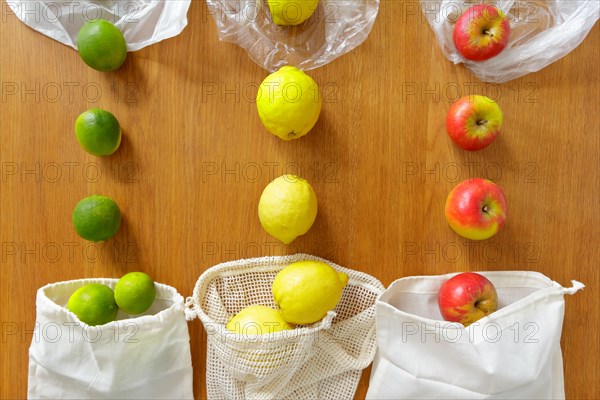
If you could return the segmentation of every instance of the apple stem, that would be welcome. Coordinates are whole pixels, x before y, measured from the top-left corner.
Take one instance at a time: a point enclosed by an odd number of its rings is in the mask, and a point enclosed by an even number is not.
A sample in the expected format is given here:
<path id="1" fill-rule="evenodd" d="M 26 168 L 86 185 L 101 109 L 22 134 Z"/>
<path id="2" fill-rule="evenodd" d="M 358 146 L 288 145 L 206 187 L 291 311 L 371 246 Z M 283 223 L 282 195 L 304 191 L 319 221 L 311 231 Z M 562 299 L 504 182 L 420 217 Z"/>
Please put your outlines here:
<path id="1" fill-rule="evenodd" d="M 486 120 L 479 120 L 475 123 L 479 126 L 487 124 L 489 122 Z"/>
<path id="2" fill-rule="evenodd" d="M 486 204 L 484 207 L 483 205 L 482 212 L 487 213 L 489 212 L 489 208 Z"/>
<path id="3" fill-rule="evenodd" d="M 482 308 L 480 304 L 480 301 L 478 301 L 475 303 L 475 307 L 479 309 L 485 313 L 487 314 L 487 313 L 486 309 Z"/>
<path id="4" fill-rule="evenodd" d="M 492 37 L 495 35 L 488 30 L 484 30 L 483 32 L 484 34 L 489 36 Z"/>

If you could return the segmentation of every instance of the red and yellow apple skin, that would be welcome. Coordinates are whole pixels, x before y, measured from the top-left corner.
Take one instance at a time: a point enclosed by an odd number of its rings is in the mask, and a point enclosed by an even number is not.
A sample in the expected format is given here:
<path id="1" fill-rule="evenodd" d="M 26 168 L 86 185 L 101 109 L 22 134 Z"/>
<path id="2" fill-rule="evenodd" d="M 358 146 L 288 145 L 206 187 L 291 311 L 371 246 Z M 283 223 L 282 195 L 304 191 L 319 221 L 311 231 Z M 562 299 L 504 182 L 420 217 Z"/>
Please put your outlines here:
<path id="1" fill-rule="evenodd" d="M 448 195 L 445 206 L 445 216 L 451 228 L 462 237 L 473 240 L 482 240 L 490 238 L 504 227 L 507 216 L 507 203 L 502 189 L 494 183 L 481 177 L 464 181 L 458 184 Z"/>
<path id="2" fill-rule="evenodd" d="M 446 126 L 448 134 L 454 143 L 466 150 L 471 151 L 475 151 L 480 150 L 486 147 L 500 134 L 503 122 L 503 114 L 498 104 L 493 100 L 485 96 L 477 95 L 463 97 L 453 104 L 448 111 L 446 119 Z"/>
<path id="3" fill-rule="evenodd" d="M 493 284 L 486 278 L 479 274 L 471 272 L 467 272 L 456 275 L 444 283 L 441 287 L 438 294 L 438 301 L 439 309 L 444 320 L 454 322 L 458 322 L 462 324 L 466 327 L 478 320 L 496 311 L 498 304 L 498 299 L 497 292 Z"/>
<path id="4" fill-rule="evenodd" d="M 456 48 L 466 59 L 474 61 L 483 61 L 491 58 L 499 54 L 506 46 L 509 40 L 510 32 L 510 25 L 506 16 L 500 9 L 488 4 L 479 4 L 471 7 L 464 12 L 459 18 L 454 26 L 453 35 L 453 40 Z"/>

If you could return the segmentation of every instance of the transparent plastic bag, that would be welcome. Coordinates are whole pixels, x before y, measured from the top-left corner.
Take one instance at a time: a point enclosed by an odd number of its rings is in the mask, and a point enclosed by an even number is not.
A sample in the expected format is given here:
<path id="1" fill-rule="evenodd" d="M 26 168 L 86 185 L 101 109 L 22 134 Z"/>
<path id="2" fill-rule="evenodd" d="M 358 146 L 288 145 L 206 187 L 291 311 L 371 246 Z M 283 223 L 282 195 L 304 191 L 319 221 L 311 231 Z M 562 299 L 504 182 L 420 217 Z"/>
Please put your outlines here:
<path id="1" fill-rule="evenodd" d="M 285 27 L 274 25 L 266 0 L 207 0 L 208 12 L 215 20 L 220 40 L 234 43 L 245 49 L 252 60 L 262 67 L 272 72 L 286 65 L 292 65 L 304 70 L 310 70 L 324 65 L 357 47 L 368 37 L 378 13 L 379 0 L 320 0 L 317 8 L 312 16 L 300 25 Z"/>
<path id="2" fill-rule="evenodd" d="M 187 25 L 187 12 L 192 0 L 132 0 L 104 1 L 82 0 L 70 1 L 40 0 L 6 0 L 8 5 L 17 17 L 24 23 L 33 29 L 70 47 L 77 48 L 77 34 L 85 22 L 95 19 L 103 19 L 112 23 L 123 32 L 128 46 L 128 51 L 135 51 L 171 37 L 179 35 Z"/>
<path id="3" fill-rule="evenodd" d="M 376 351 L 375 312 L 375 301 L 385 288 L 375 277 L 342 267 L 320 258 L 304 254 L 296 254 L 290 256 L 266 257 L 233 261 L 217 265 L 204 272 L 197 281 L 193 294 L 186 302 L 186 319 L 191 320 L 197 317 L 201 320 L 207 333 L 206 376 L 207 397 L 211 400 L 277 399 L 353 399 L 362 372 L 372 361 Z M 247 306 L 258 304 L 274 307 L 271 288 L 274 279 L 278 272 L 289 264 L 301 260 L 313 260 L 327 263 L 337 270 L 348 274 L 349 281 L 335 310 L 328 313 L 321 321 L 309 326 L 299 326 L 292 330 L 257 336 L 234 333 L 226 330 L 225 326 L 229 319 Z"/>
<path id="4" fill-rule="evenodd" d="M 584 39 L 600 17 L 600 0 L 536 0 L 518 1 L 512 0 L 484 1 L 498 6 L 509 17 L 511 28 L 510 38 L 506 48 L 497 56 L 482 62 L 469 61 L 460 55 L 454 45 L 452 36 L 454 25 L 459 16 L 471 6 L 483 1 L 466 1 L 446 0 L 439 1 L 420 0 L 422 11 L 434 32 L 445 57 L 456 64 L 462 62 L 481 80 L 486 82 L 503 83 L 541 69 L 563 57 L 576 48 Z"/>

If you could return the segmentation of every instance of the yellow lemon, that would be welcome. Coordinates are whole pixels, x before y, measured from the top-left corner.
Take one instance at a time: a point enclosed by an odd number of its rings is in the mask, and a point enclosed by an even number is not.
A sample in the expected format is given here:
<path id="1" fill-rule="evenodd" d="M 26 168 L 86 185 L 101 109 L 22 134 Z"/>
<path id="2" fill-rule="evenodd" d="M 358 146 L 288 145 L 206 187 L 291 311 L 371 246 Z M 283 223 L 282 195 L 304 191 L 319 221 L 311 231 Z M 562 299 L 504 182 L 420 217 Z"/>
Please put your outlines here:
<path id="1" fill-rule="evenodd" d="M 263 305 L 253 305 L 245 308 L 229 320 L 225 329 L 244 335 L 259 335 L 272 333 L 280 331 L 293 329 L 294 327 L 285 321 L 277 310 Z"/>
<path id="2" fill-rule="evenodd" d="M 267 0 L 273 21 L 277 25 L 285 26 L 290 25 L 296 25 L 300 24 L 312 16 L 318 5 L 319 0 Z"/>
<path id="3" fill-rule="evenodd" d="M 293 175 L 283 175 L 274 180 L 266 186 L 261 196 L 258 207 L 258 213 L 261 224 L 268 233 L 284 243 L 289 244 L 299 236 L 305 234 L 312 226 L 317 214 L 317 201 L 316 194 L 311 186 L 306 180 Z"/>
<path id="4" fill-rule="evenodd" d="M 328 311 L 333 310 L 341 299 L 343 288 L 348 284 L 348 276 L 342 272 L 338 272 L 332 267 L 326 263 L 314 261 L 300 261 L 288 265 L 278 273 L 273 283 L 272 290 L 275 302 L 284 320 L 295 324 L 309 324 L 314 323 L 322 319 Z"/>
<path id="5" fill-rule="evenodd" d="M 265 127 L 268 131 L 284 140 L 297 139 L 308 133 L 315 125 L 319 117 L 322 105 L 322 99 L 316 82 L 309 76 L 299 69 L 291 66 L 285 66 L 268 76 L 261 84 L 258 90 L 256 101 L 259 117 Z"/>

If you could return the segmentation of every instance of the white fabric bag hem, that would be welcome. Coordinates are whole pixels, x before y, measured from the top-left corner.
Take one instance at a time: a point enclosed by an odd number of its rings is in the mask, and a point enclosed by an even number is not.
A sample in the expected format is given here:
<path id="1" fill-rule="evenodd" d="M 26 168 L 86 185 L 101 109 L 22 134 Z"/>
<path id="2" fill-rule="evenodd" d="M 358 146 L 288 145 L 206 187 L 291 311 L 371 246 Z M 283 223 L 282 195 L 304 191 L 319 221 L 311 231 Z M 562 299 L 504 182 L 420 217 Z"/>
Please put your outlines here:
<path id="1" fill-rule="evenodd" d="M 154 314 L 147 315 L 149 311 L 139 316 L 133 316 L 130 318 L 120 310 L 117 318 L 121 318 L 101 326 L 103 328 L 111 328 L 114 326 L 123 327 L 125 323 L 135 321 L 136 324 L 142 326 L 153 323 L 156 319 L 164 319 L 169 317 L 174 314 L 180 314 L 183 310 L 184 298 L 175 288 L 161 283 L 155 283 L 157 289 L 155 301 L 161 301 L 172 302 L 172 305 Z M 50 292 L 54 289 L 65 289 L 70 290 L 71 286 L 74 290 L 84 285 L 94 283 L 98 283 L 106 285 L 113 289 L 119 279 L 99 278 L 89 278 L 55 283 L 46 285 L 39 290 L 37 298 L 40 304 L 47 306 L 53 312 L 63 314 L 79 323 L 84 328 L 89 328 L 96 329 L 100 326 L 91 326 L 78 319 L 76 315 L 67 309 L 64 305 L 60 305 L 49 298 Z"/>
<path id="2" fill-rule="evenodd" d="M 525 392 L 529 383 L 524 384 L 523 387 L 517 387 L 510 391 L 495 393 L 493 398 L 489 393 L 476 392 L 465 388 L 458 388 L 461 392 L 459 396 L 456 395 L 457 387 L 448 383 L 415 376 L 394 364 L 395 373 L 400 373 L 405 375 L 404 379 L 408 378 L 414 381 L 414 386 L 424 385 L 433 386 L 439 395 L 435 397 L 391 397 L 391 399 L 413 399 L 417 398 L 424 399 L 442 399 L 446 400 L 451 399 L 479 399 L 492 398 L 500 400 L 507 399 L 518 400 L 516 399 L 528 400 L 537 399 L 527 395 L 520 396 L 514 392 L 516 390 Z M 562 381 L 552 382 L 564 391 Z M 378 356 L 374 364 L 373 369 L 378 368 L 375 364 L 383 361 Z M 366 399 L 375 400 L 379 400 L 378 398 L 374 398 L 367 395 Z M 564 399 L 564 396 L 556 396 L 551 399 Z M 443 394 L 449 392 L 454 392 L 453 396 Z M 559 364 L 562 365 L 562 359 L 561 357 Z"/>
<path id="3" fill-rule="evenodd" d="M 42 368 L 45 375 L 53 377 L 52 379 L 59 382 L 61 379 L 68 378 L 68 375 L 63 375 L 47 368 L 46 366 L 34 357 L 30 356 L 37 364 L 35 367 L 29 366 L 30 373 L 34 371 L 38 368 Z M 178 369 L 161 371 L 160 379 L 175 380 L 188 374 L 187 368 L 180 368 Z M 140 398 L 136 391 L 137 390 L 146 391 L 147 382 L 134 381 L 132 382 L 126 382 L 128 385 L 128 391 L 132 392 L 133 396 L 132 399 L 136 399 Z M 85 388 L 89 387 L 89 382 L 77 378 L 76 383 L 80 388 Z M 149 393 L 146 393 L 144 398 L 169 399 L 171 397 L 164 397 L 160 396 L 156 397 L 148 397 Z M 42 398 L 40 397 L 36 397 L 28 396 L 29 399 L 36 398 Z M 194 397 L 188 396 L 187 398 L 191 399 Z M 111 398 L 110 396 L 105 398 Z"/>
<path id="4" fill-rule="evenodd" d="M 515 322 L 510 319 L 512 314 L 534 306 L 534 302 L 543 300 L 548 297 L 562 296 L 564 294 L 572 295 L 586 286 L 573 279 L 571 288 L 566 288 L 537 272 L 526 271 L 511 271 L 509 272 L 484 272 L 480 273 L 493 281 L 497 289 L 508 288 L 517 288 L 519 285 L 511 285 L 510 282 L 519 281 L 522 288 L 538 287 L 539 290 L 517 301 L 500 308 L 495 312 L 481 319 L 476 323 L 466 327 L 461 324 L 438 319 L 433 319 L 407 313 L 389 304 L 390 294 L 394 291 L 402 291 L 402 287 L 408 287 L 407 283 L 425 279 L 431 279 L 431 276 L 419 276 L 403 278 L 392 283 L 389 288 L 390 290 L 383 293 L 378 300 L 379 305 L 403 317 L 409 317 L 422 323 L 429 328 L 440 330 L 452 329 L 465 331 L 469 333 L 473 331 L 480 325 L 497 324 L 503 329 L 507 329 Z M 446 281 L 458 273 L 444 275 L 439 277 L 442 281 Z M 438 288 L 431 291 L 426 290 L 421 293 L 438 294 Z M 472 343 L 477 343 L 485 339 L 477 334 L 477 338 Z M 413 294 L 415 287 L 411 287 Z"/>

